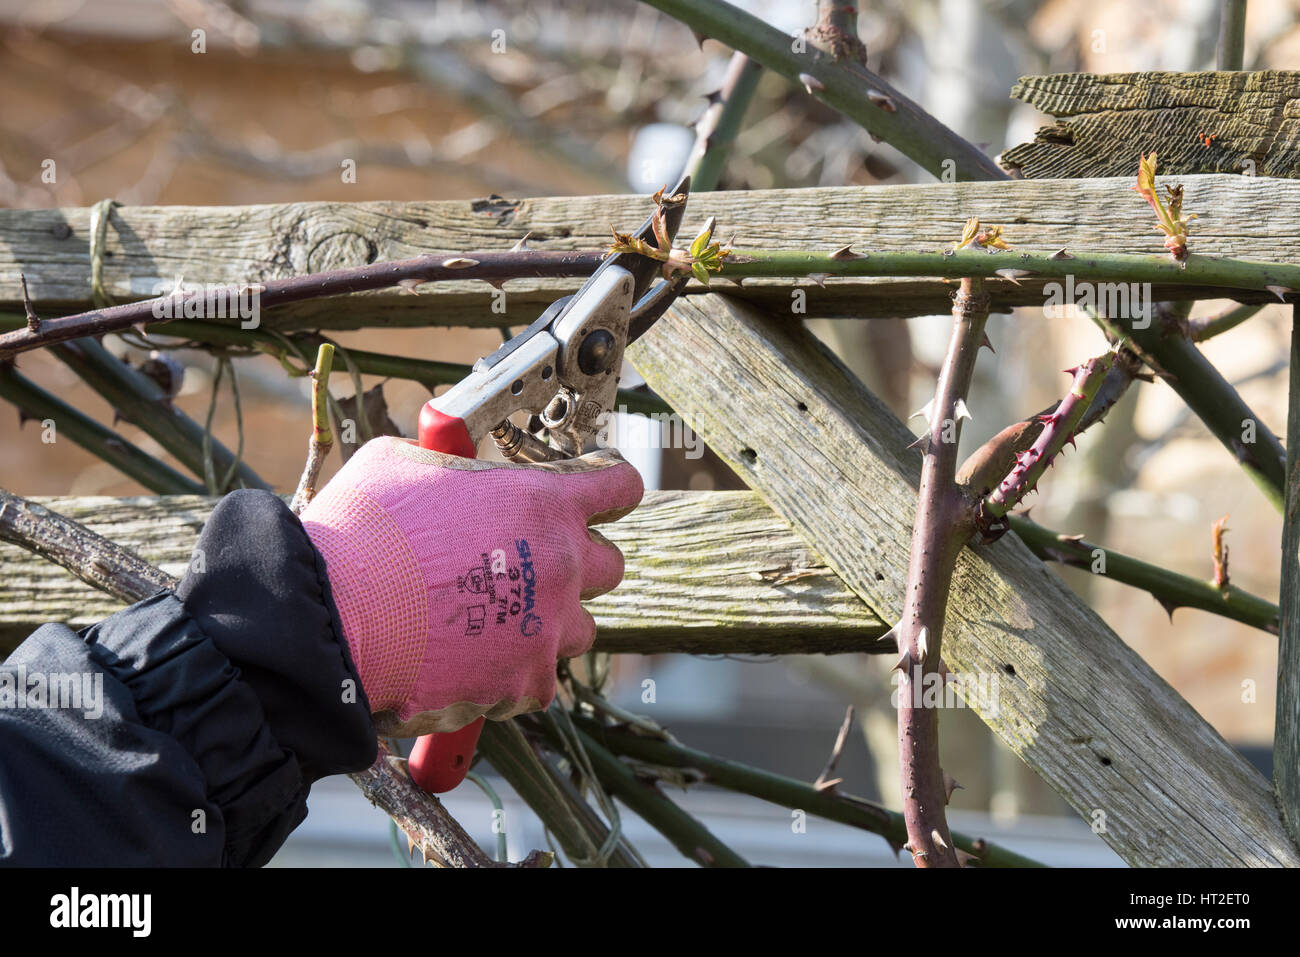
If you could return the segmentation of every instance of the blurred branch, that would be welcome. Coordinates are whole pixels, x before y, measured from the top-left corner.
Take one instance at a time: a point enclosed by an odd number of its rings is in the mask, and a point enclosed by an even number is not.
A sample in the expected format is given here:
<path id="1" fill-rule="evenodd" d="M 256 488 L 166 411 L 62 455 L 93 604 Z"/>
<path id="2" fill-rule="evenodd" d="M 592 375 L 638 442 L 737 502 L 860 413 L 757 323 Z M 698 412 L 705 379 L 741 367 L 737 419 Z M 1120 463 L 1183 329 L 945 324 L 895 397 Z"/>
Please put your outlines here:
<path id="1" fill-rule="evenodd" d="M 18 408 L 21 418 L 33 418 L 39 422 L 53 420 L 57 436 L 67 438 L 157 494 L 205 494 L 205 487 L 144 452 L 120 435 L 90 418 L 79 410 L 44 390 L 12 369 L 0 365 L 0 395 Z"/>
<path id="2" fill-rule="evenodd" d="M 938 178 L 964 180 L 1006 180 L 1007 174 L 990 158 L 862 65 L 849 60 L 839 61 L 819 50 L 795 50 L 799 43 L 753 15 L 721 0 L 643 0 L 704 36 L 713 38 L 737 51 L 745 53 L 766 68 L 804 86 L 810 94 L 862 125 L 874 135 L 886 141 Z"/>
<path id="3" fill-rule="evenodd" d="M 721 89 L 710 95 L 708 107 L 696 124 L 696 141 L 685 168 L 691 177 L 692 191 L 697 192 L 709 191 L 716 188 L 734 144 L 746 111 L 749 106 L 761 75 L 761 67 L 742 53 L 734 53 L 730 62 Z"/>
<path id="4" fill-rule="evenodd" d="M 74 342 L 62 342 L 50 350 L 109 403 L 116 413 L 151 436 L 195 475 L 205 475 L 204 438 L 206 430 L 172 404 L 169 397 L 158 384 L 115 356 L 92 338 Z M 216 474 L 229 475 L 241 486 L 253 488 L 270 488 L 246 463 L 240 461 L 221 443 L 211 440 L 212 463 Z"/>
<path id="5" fill-rule="evenodd" d="M 1219 0 L 1222 4 L 1217 62 L 1217 69 L 1225 71 L 1239 71 L 1243 69 L 1247 0 Z"/>

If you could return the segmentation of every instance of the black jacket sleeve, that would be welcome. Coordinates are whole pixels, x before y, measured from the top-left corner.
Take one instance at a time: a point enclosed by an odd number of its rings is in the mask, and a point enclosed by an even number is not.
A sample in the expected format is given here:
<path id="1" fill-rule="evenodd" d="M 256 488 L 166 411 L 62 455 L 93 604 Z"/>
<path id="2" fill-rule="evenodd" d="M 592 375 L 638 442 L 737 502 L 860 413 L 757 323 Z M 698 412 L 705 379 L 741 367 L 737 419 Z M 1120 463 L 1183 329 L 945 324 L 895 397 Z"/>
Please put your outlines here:
<path id="1" fill-rule="evenodd" d="M 308 789 L 321 776 L 369 767 L 378 753 L 369 707 L 346 646 L 322 562 L 295 516 L 271 492 L 241 491 L 230 494 L 214 510 L 199 540 L 189 570 L 175 592 L 162 592 L 78 633 L 55 623 L 38 628 L 0 667 L 0 863 L 47 865 L 138 865 L 259 866 L 267 862 L 305 815 Z"/>

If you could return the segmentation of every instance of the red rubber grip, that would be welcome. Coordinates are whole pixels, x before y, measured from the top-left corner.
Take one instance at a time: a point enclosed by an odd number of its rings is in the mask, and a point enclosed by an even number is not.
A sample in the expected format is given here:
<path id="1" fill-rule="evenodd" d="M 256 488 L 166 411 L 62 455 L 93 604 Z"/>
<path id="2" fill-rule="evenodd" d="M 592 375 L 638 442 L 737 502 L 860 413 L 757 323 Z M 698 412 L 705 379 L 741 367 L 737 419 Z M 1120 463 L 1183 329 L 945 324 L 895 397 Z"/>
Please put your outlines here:
<path id="1" fill-rule="evenodd" d="M 413 781 L 426 792 L 438 794 L 451 791 L 461 784 L 470 768 L 475 748 L 485 719 L 480 717 L 459 731 L 427 735 L 417 739 L 408 761 L 408 770 Z"/>
<path id="2" fill-rule="evenodd" d="M 444 793 L 454 789 L 461 784 L 470 768 L 476 744 L 485 720 L 481 717 L 458 731 L 424 736 L 418 739 L 408 760 L 408 767 L 412 780 L 420 787 L 429 793 Z M 418 438 L 420 447 L 468 458 L 476 458 L 476 446 L 463 420 L 440 412 L 429 401 L 422 409 L 418 421 Z"/>
<path id="3" fill-rule="evenodd" d="M 430 400 L 421 410 L 418 421 L 418 433 L 419 445 L 424 448 L 472 459 L 476 457 L 476 446 L 463 420 L 443 413 L 436 409 Z"/>

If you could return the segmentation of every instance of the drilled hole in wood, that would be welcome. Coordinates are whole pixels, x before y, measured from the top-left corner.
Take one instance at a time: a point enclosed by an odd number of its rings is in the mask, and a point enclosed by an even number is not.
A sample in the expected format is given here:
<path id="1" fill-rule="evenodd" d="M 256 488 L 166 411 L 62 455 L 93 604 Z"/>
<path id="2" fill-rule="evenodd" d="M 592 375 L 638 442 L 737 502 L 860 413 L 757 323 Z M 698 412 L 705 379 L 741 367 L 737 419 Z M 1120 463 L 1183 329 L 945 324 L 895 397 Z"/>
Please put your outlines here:
<path id="1" fill-rule="evenodd" d="M 755 450 L 748 448 L 743 448 L 740 453 L 741 457 L 748 463 L 753 464 L 757 462 L 757 453 Z"/>

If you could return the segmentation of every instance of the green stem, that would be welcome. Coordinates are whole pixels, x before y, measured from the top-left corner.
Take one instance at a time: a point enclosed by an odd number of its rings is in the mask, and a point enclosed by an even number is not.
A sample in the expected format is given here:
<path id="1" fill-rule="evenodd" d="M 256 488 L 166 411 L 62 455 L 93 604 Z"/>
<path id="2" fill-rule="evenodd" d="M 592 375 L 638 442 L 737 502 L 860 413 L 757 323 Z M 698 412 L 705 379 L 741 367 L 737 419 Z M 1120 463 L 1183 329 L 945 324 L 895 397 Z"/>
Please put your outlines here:
<path id="1" fill-rule="evenodd" d="M 706 827 L 662 793 L 654 783 L 640 780 L 630 767 L 621 761 L 589 735 L 578 729 L 577 735 L 597 777 L 607 791 L 644 819 L 663 835 L 688 859 L 706 867 L 748 867 L 748 863 L 709 831 Z M 557 733 L 553 721 L 540 721 L 552 746 L 563 748 L 564 743 Z"/>
<path id="2" fill-rule="evenodd" d="M 1247 0 L 1222 0 L 1222 9 L 1220 25 L 1220 36 L 1218 48 L 1217 69 L 1225 71 L 1239 71 L 1243 69 L 1244 59 L 1244 43 Z"/>
<path id="3" fill-rule="evenodd" d="M 51 351 L 114 408 L 124 419 L 145 431 L 195 475 L 204 475 L 204 428 L 172 405 L 159 385 L 110 353 L 91 338 L 57 344 L 50 347 Z M 245 463 L 237 462 L 235 455 L 219 442 L 212 441 L 213 466 L 218 474 L 229 474 L 233 466 L 237 482 L 243 486 L 266 489 L 270 487 Z"/>
<path id="4" fill-rule="evenodd" d="M 556 837 L 571 862 L 591 861 L 609 836 L 609 829 L 562 775 L 538 755 L 515 721 L 484 723 L 478 747 L 480 752 Z M 611 867 L 637 867 L 642 865 L 621 841 L 614 849 L 605 866 Z"/>
<path id="5" fill-rule="evenodd" d="M 737 53 L 732 56 L 722 87 L 696 125 L 697 140 L 686 166 L 691 178 L 691 190 L 697 193 L 716 189 L 747 110 L 751 102 L 761 76 L 761 67 L 742 53 Z"/>
<path id="6" fill-rule="evenodd" d="M 1022 515 L 1012 515 L 1008 518 L 1011 528 L 1040 559 L 1081 568 L 1101 576 L 1148 591 L 1171 613 L 1177 607 L 1197 608 L 1240 622 L 1276 635 L 1278 631 L 1279 609 L 1277 605 L 1233 586 L 1221 590 L 1210 581 L 1183 575 L 1129 556 L 1044 527 Z"/>
<path id="7" fill-rule="evenodd" d="M 1180 325 L 1169 326 L 1158 321 L 1140 328 L 1130 320 L 1117 320 L 1094 314 L 1093 319 L 1114 339 L 1129 337 L 1143 358 L 1151 360 L 1157 371 L 1165 373 L 1170 386 L 1233 456 L 1276 508 L 1282 509 L 1285 474 L 1285 453 L 1280 442 L 1243 400 L 1235 389 L 1194 345 Z"/>
<path id="8" fill-rule="evenodd" d="M 723 261 L 722 278 L 847 277 L 934 277 L 958 279 L 968 276 L 1011 282 L 1028 278 L 1123 283 L 1160 283 L 1177 286 L 1212 286 L 1264 291 L 1271 286 L 1300 290 L 1300 266 L 1190 254 L 1183 265 L 1162 254 L 1115 254 L 1079 252 L 1060 259 L 1055 252 L 1013 250 L 994 252 L 968 247 L 952 252 L 872 251 L 863 244 L 855 253 L 862 258 L 837 258 L 835 253 L 800 250 L 736 249 Z M 1136 307 L 1148 304 L 1124 297 Z M 1061 296 L 1070 290 L 1063 285 Z M 1060 305 L 1070 304 L 1063 297 Z"/>
<path id="9" fill-rule="evenodd" d="M 0 395 L 28 415 L 38 420 L 54 420 L 57 436 L 64 436 L 155 493 L 162 494 L 206 494 L 203 486 L 144 452 L 120 435 L 49 393 L 10 368 L 0 368 Z"/>
<path id="10" fill-rule="evenodd" d="M 745 765 L 673 742 L 613 729 L 587 718 L 574 718 L 575 722 L 590 738 L 597 740 L 614 754 L 656 766 L 699 771 L 707 783 L 732 791 L 749 795 L 779 806 L 800 810 L 881 836 L 896 848 L 907 840 L 905 821 L 902 815 L 865 800 L 833 791 L 818 791 L 809 783 Z M 959 848 L 978 857 L 983 867 L 1039 867 L 1044 866 L 1016 853 L 955 832 L 953 838 Z"/>
<path id="11" fill-rule="evenodd" d="M 769 70 L 810 88 L 811 94 L 867 129 L 939 178 L 968 181 L 1006 179 L 1007 175 L 994 161 L 861 64 L 847 60 L 837 62 L 831 55 L 799 42 L 747 12 L 721 0 L 643 0 L 694 30 L 745 54 Z"/>
<path id="12" fill-rule="evenodd" d="M 1214 316 L 1189 321 L 1189 334 L 1193 342 L 1202 342 L 1217 336 L 1234 328 L 1253 316 L 1264 308 L 1263 304 L 1240 304 Z"/>

